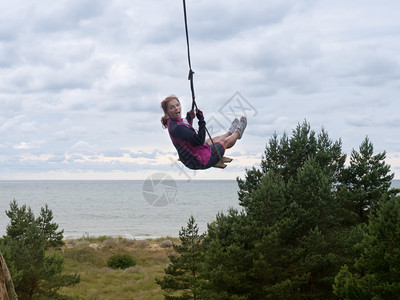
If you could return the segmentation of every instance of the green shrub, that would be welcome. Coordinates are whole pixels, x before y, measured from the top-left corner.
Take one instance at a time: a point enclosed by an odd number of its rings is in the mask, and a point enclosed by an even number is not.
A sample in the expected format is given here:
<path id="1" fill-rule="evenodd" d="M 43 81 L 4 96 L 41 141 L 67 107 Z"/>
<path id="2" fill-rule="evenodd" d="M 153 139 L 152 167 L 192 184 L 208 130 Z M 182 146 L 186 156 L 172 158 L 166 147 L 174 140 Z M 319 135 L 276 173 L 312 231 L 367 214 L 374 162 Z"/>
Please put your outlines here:
<path id="1" fill-rule="evenodd" d="M 136 265 L 136 263 L 133 257 L 127 254 L 117 254 L 110 257 L 107 262 L 107 266 L 114 269 L 125 269 Z"/>

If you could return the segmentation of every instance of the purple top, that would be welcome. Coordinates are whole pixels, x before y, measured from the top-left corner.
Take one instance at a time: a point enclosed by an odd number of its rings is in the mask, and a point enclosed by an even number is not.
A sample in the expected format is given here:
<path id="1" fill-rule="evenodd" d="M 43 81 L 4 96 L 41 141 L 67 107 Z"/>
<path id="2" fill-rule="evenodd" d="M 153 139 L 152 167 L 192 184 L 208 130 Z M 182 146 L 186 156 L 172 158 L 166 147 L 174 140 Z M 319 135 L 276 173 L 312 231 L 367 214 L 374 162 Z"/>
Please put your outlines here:
<path id="1" fill-rule="evenodd" d="M 191 169 L 203 169 L 210 159 L 211 153 L 211 148 L 205 141 L 205 134 L 206 132 L 205 127 L 206 123 L 203 119 L 198 122 L 199 127 L 198 132 L 192 127 L 192 119 L 188 112 L 185 119 L 167 119 L 167 125 L 170 137 L 174 145 L 178 152 L 179 157 L 182 163 L 187 167 Z"/>

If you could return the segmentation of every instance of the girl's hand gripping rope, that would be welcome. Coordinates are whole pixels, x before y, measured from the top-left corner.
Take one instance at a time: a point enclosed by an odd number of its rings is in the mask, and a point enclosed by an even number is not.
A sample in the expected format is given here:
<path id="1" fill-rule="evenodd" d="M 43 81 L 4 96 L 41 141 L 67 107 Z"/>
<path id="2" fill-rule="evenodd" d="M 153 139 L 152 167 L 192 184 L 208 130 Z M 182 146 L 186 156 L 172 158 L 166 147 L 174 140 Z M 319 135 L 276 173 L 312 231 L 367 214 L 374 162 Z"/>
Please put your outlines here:
<path id="1" fill-rule="evenodd" d="M 201 110 L 197 109 L 196 110 L 196 115 L 199 120 L 204 120 L 203 112 Z"/>

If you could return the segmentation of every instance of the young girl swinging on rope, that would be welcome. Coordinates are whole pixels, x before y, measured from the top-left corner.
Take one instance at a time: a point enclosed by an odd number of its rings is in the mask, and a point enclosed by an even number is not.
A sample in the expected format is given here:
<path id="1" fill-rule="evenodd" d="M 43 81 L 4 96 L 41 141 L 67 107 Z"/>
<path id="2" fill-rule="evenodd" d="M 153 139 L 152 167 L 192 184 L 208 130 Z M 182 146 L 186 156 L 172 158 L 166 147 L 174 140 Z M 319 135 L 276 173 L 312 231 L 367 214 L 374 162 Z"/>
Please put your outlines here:
<path id="1" fill-rule="evenodd" d="M 180 101 L 175 95 L 171 95 L 161 102 L 161 106 L 165 115 L 161 119 L 162 125 L 164 129 L 168 128 L 169 134 L 172 141 L 178 152 L 179 158 L 184 165 L 191 169 L 207 169 L 216 165 L 221 159 L 224 154 L 226 149 L 233 147 L 237 140 L 241 138 L 247 125 L 247 120 L 244 116 L 233 121 L 227 133 L 212 139 L 205 139 L 206 133 L 206 123 L 202 111 L 196 108 L 196 114 L 193 109 L 187 113 L 186 118 L 182 118 Z M 196 132 L 192 125 L 195 115 L 198 119 L 198 131 Z"/>

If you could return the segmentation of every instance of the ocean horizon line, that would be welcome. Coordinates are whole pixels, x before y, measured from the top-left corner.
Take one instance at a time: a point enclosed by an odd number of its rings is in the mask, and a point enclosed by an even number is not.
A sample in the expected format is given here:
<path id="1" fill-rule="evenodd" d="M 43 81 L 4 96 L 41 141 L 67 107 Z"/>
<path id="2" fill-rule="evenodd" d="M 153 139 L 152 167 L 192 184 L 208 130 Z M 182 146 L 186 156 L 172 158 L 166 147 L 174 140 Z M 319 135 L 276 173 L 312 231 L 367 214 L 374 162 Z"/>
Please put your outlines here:
<path id="1" fill-rule="evenodd" d="M 103 181 L 124 182 L 135 181 L 145 181 L 149 179 L 150 178 L 145 178 L 143 179 L 0 179 L 0 182 L 38 182 L 42 181 L 43 182 L 50 181 L 54 182 L 58 181 L 59 182 L 64 181 L 64 182 L 85 181 L 94 181 L 98 182 Z M 189 179 L 191 180 L 185 179 L 177 179 L 171 178 L 173 179 L 168 179 L 170 180 L 182 182 L 201 181 L 236 181 L 236 179 Z"/>

